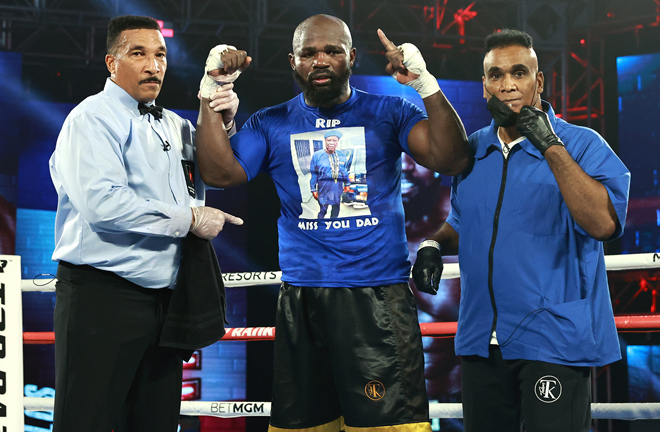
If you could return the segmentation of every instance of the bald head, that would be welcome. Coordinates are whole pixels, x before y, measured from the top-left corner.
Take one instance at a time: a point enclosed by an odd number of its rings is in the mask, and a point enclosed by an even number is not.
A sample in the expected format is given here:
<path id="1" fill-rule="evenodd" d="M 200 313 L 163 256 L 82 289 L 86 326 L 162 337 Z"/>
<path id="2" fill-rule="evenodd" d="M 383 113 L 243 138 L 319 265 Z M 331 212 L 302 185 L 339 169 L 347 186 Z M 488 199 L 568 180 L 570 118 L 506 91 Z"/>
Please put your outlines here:
<path id="1" fill-rule="evenodd" d="M 322 14 L 310 17 L 299 24 L 294 33 L 292 44 L 294 53 L 300 50 L 309 43 L 309 40 L 317 38 L 322 35 L 329 39 L 335 39 L 347 48 L 347 52 L 352 46 L 352 39 L 349 28 L 344 21 L 336 17 L 329 15 Z"/>
<path id="2" fill-rule="evenodd" d="M 349 79 L 356 55 L 356 50 L 352 46 L 352 41 L 349 29 L 343 21 L 335 17 L 327 15 L 315 15 L 302 22 L 295 30 L 292 45 L 293 50 L 289 55 L 290 66 L 294 72 L 294 78 L 303 92 L 307 104 L 311 106 L 318 106 L 329 107 L 346 101 L 351 94 Z"/>

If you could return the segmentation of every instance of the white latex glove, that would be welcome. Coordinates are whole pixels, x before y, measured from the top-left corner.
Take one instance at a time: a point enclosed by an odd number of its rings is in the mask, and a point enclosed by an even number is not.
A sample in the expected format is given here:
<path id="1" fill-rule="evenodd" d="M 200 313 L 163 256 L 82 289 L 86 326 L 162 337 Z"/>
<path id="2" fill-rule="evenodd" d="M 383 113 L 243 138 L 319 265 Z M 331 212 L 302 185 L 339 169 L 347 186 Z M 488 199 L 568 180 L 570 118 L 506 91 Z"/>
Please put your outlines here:
<path id="1" fill-rule="evenodd" d="M 221 58 L 222 54 L 228 51 L 229 49 L 236 50 L 234 46 L 222 44 L 214 47 L 209 53 L 206 62 L 204 75 L 200 83 L 200 89 L 201 97 L 208 98 L 212 93 L 216 91 L 218 87 L 225 83 L 230 83 L 235 81 L 241 73 L 240 68 L 231 74 L 227 75 L 211 76 L 209 72 L 220 69 L 223 69 L 225 66 Z"/>
<path id="2" fill-rule="evenodd" d="M 242 219 L 211 207 L 192 207 L 193 221 L 189 231 L 201 238 L 208 240 L 215 238 L 224 227 L 225 222 L 231 223 L 237 225 L 243 225 L 243 220 Z"/>
<path id="3" fill-rule="evenodd" d="M 209 105 L 214 111 L 222 114 L 225 127 L 226 130 L 230 130 L 233 125 L 233 121 L 238 109 L 239 103 L 239 99 L 237 95 L 233 90 L 234 84 L 232 83 L 223 84 L 223 85 L 210 95 L 209 99 L 210 99 Z"/>

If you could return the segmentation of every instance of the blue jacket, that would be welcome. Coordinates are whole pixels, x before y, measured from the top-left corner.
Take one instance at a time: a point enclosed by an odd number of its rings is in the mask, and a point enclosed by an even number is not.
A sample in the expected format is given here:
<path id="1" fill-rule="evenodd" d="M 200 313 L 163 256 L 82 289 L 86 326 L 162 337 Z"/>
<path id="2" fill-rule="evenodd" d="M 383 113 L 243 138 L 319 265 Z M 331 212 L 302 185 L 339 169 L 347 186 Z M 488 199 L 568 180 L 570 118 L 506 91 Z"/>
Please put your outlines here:
<path id="1" fill-rule="evenodd" d="M 554 176 L 541 153 L 526 139 L 512 149 L 507 161 L 503 158 L 494 123 L 470 136 L 470 142 L 475 154 L 475 165 L 453 180 L 451 201 L 452 207 L 447 221 L 459 235 L 459 259 L 461 271 L 461 294 L 458 328 L 455 342 L 456 354 L 487 357 L 491 331 L 495 328 L 503 358 L 535 360 L 575 366 L 595 366 L 608 364 L 621 358 L 609 294 L 602 242 L 594 239 L 574 221 L 564 201 Z M 551 107 L 544 102 L 552 126 L 565 145 L 568 152 L 586 173 L 603 184 L 607 190 L 619 220 L 619 225 L 611 239 L 621 236 L 626 219 L 630 173 L 601 136 L 591 129 L 572 125 L 556 117 Z"/>

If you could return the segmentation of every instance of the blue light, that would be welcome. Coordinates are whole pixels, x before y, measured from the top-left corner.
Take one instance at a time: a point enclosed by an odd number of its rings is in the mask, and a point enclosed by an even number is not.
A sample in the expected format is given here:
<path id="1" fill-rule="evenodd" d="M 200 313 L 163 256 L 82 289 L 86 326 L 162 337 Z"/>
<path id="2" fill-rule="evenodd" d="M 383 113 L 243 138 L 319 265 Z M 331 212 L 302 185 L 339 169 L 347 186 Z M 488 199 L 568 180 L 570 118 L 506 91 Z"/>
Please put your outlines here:
<path id="1" fill-rule="evenodd" d="M 620 95 L 644 90 L 645 86 L 651 84 L 654 80 L 653 76 L 655 72 L 660 70 L 660 55 L 656 54 L 649 54 L 619 57 L 617 59 L 618 86 Z"/>
<path id="2" fill-rule="evenodd" d="M 22 279 L 31 279 L 40 274 L 51 274 L 55 275 L 57 270 L 57 264 L 51 260 L 55 244 L 54 225 L 55 227 L 55 211 L 40 210 L 17 208 L 16 237 L 16 255 L 22 256 Z"/>
<path id="3" fill-rule="evenodd" d="M 159 19 L 159 11 L 141 2 L 114 2 L 113 8 L 108 8 L 106 1 L 98 0 L 96 2 L 99 8 L 107 10 L 114 17 L 124 15 L 135 15 L 152 17 L 157 20 Z M 174 37 L 168 37 L 164 35 L 167 39 L 166 43 L 168 52 L 167 51 L 168 65 L 171 66 L 190 64 L 192 61 L 190 57 L 190 50 Z M 199 64 L 201 72 L 203 65 Z"/>
<path id="4" fill-rule="evenodd" d="M 630 345 L 626 347 L 628 370 L 629 392 L 629 402 L 647 402 L 660 401 L 660 346 L 649 346 L 645 345 L 641 346 Z"/>
<path id="5" fill-rule="evenodd" d="M 460 117 L 468 134 L 473 132 L 490 124 L 492 118 L 486 107 L 486 103 L 483 97 L 483 86 L 481 81 L 438 80 L 441 89 Z M 390 76 L 352 75 L 350 84 L 358 89 L 374 94 L 377 94 L 402 97 L 426 112 L 423 100 L 414 89 L 400 84 Z"/>

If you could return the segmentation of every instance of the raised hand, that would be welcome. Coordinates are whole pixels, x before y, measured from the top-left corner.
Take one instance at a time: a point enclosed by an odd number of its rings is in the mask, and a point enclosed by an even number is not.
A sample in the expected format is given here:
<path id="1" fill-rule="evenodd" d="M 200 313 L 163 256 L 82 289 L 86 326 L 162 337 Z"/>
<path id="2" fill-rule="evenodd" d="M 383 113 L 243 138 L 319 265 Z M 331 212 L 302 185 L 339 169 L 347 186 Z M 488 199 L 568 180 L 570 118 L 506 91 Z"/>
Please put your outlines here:
<path id="1" fill-rule="evenodd" d="M 204 75 L 200 83 L 200 96 L 207 99 L 213 93 L 223 84 L 234 82 L 238 77 L 242 71 L 248 67 L 252 60 L 245 51 L 239 50 L 232 46 L 228 45 L 218 45 L 209 52 L 206 62 Z"/>
<path id="2" fill-rule="evenodd" d="M 382 30 L 378 29 L 377 33 L 386 50 L 386 57 L 389 62 L 386 67 L 386 71 L 394 77 L 401 84 L 412 87 L 419 93 L 423 99 L 441 90 L 434 76 L 427 71 L 426 64 L 420 52 L 414 44 L 407 43 L 397 46 L 387 38 Z"/>
<path id="3" fill-rule="evenodd" d="M 524 136 L 544 155 L 547 149 L 554 145 L 564 145 L 560 138 L 556 135 L 545 112 L 537 108 L 531 106 L 525 105 L 521 109 L 516 122 L 516 126 L 520 133 Z"/>
<path id="4" fill-rule="evenodd" d="M 411 81 L 418 78 L 420 76 L 409 71 L 404 64 L 404 56 L 403 51 L 387 38 L 382 30 L 378 29 L 377 32 L 381 42 L 387 51 L 385 55 L 389 62 L 385 68 L 386 72 L 394 77 L 400 83 L 405 85 Z"/>

